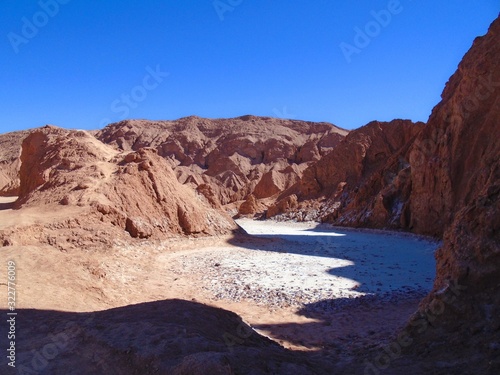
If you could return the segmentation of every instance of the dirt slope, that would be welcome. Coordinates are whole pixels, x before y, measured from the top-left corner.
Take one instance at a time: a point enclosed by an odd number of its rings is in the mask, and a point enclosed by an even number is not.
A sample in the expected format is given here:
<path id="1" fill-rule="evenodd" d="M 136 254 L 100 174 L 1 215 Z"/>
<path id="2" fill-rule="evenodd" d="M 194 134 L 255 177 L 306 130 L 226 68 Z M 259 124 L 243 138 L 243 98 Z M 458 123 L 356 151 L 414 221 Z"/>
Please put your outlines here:
<path id="1" fill-rule="evenodd" d="M 17 373 L 58 374 L 117 374 L 170 374 L 174 375 L 193 374 L 229 375 L 234 374 L 317 374 L 312 363 L 302 355 L 289 352 L 270 340 L 258 334 L 232 312 L 194 302 L 173 299 L 140 304 L 84 314 L 27 309 L 19 311 L 27 330 L 19 341 Z M 6 366 L 4 357 L 1 365 Z"/>

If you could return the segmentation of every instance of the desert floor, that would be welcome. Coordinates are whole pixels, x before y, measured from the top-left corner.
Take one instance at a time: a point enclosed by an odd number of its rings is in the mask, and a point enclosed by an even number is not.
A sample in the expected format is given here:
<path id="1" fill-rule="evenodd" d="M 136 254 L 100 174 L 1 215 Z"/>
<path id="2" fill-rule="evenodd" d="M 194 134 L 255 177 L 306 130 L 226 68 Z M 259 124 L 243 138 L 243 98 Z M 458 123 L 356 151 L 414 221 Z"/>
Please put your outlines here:
<path id="1" fill-rule="evenodd" d="M 439 244 L 426 238 L 400 233 L 335 228 L 315 223 L 288 223 L 242 219 L 237 222 L 249 234 L 226 237 L 176 239 L 163 242 L 144 241 L 132 244 L 116 241 L 114 247 L 91 252 L 86 250 L 62 252 L 51 247 L 5 247 L 0 254 L 2 264 L 14 259 L 17 270 L 17 308 L 79 312 L 99 311 L 134 304 L 176 298 L 194 301 L 235 311 L 258 332 L 293 350 L 330 352 L 349 361 L 351 353 L 384 344 L 417 308 L 418 302 L 431 288 L 435 270 L 434 252 Z M 16 220 L 4 199 L 0 217 L 3 224 Z M 0 293 L 6 294 L 6 283 L 0 282 Z M 6 300 L 2 299 L 1 307 L 6 308 Z"/>

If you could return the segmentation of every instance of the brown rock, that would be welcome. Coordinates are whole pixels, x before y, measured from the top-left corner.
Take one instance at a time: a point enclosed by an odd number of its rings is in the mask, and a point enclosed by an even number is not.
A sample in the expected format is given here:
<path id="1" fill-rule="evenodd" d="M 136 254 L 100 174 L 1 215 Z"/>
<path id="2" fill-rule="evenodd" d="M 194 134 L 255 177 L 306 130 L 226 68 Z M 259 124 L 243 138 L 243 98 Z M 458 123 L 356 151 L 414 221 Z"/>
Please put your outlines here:
<path id="1" fill-rule="evenodd" d="M 455 214 L 478 196 L 484 187 L 495 182 L 492 174 L 498 166 L 499 155 L 498 126 L 500 119 L 500 65 L 498 59 L 500 55 L 500 44 L 498 40 L 499 20 L 492 25 L 487 36 L 476 39 L 473 46 L 461 62 L 457 71 L 450 79 L 443 92 L 441 101 L 434 109 L 429 119 L 428 125 L 415 141 L 410 151 L 412 189 L 410 207 L 412 217 L 410 225 L 416 232 L 440 235 L 453 222 Z"/>
<path id="2" fill-rule="evenodd" d="M 21 153 L 21 147 L 22 141 L 29 133 L 29 131 L 19 131 L 0 135 L 0 196 L 15 196 L 19 195 L 19 187 L 20 183 L 19 178 L 19 170 L 21 163 L 19 157 Z"/>
<path id="3" fill-rule="evenodd" d="M 466 343 L 479 353 L 486 343 L 491 342 L 500 324 L 500 295 L 498 291 L 500 272 L 500 234 L 499 210 L 500 174 L 498 161 L 500 157 L 500 144 L 496 141 L 500 136 L 498 125 L 500 121 L 500 44 L 497 37 L 500 32 L 500 19 L 492 24 L 487 35 L 476 40 L 443 91 L 442 100 L 434 109 L 427 125 L 410 146 L 406 154 L 410 164 L 406 181 L 407 197 L 402 224 L 417 232 L 443 237 L 443 246 L 436 252 L 437 274 L 433 290 L 423 302 L 407 329 L 416 335 L 415 350 L 432 340 L 436 353 L 445 352 L 449 342 L 456 342 L 458 351 L 464 351 L 462 343 Z M 435 305 L 443 306 L 445 313 L 432 315 L 432 326 L 439 327 L 419 334 L 414 332 L 419 320 L 429 319 L 429 311 L 436 311 Z M 470 331 L 466 327 L 478 327 Z"/>
<path id="4" fill-rule="evenodd" d="M 238 213 L 241 215 L 253 215 L 258 212 L 259 208 L 258 203 L 254 195 L 250 195 L 245 202 L 242 203 L 239 208 Z"/>
<path id="5" fill-rule="evenodd" d="M 266 218 L 270 218 L 279 214 L 293 210 L 294 210 L 298 207 L 298 203 L 297 196 L 294 194 L 287 196 L 269 207 L 266 213 Z"/>
<path id="6" fill-rule="evenodd" d="M 408 164 L 404 157 L 410 143 L 423 128 L 425 124 L 419 123 L 415 124 L 407 120 L 395 120 L 388 123 L 372 122 L 361 128 L 353 131 L 331 152 L 305 170 L 298 186 L 300 200 L 313 201 L 309 205 L 315 206 L 318 199 L 326 198 L 322 210 L 318 211 L 319 219 L 340 225 L 374 227 L 399 227 L 409 193 Z"/>
<path id="7" fill-rule="evenodd" d="M 333 149 L 348 132 L 327 123 L 316 123 L 251 116 L 244 116 L 236 118 L 211 120 L 193 116 L 173 121 L 126 121 L 110 125 L 96 134 L 100 140 L 123 150 L 135 150 L 147 146 L 158 150 L 159 155 L 167 159 L 174 170 L 180 182 L 195 185 L 206 184 L 211 186 L 210 201 L 214 196 L 223 205 L 247 199 L 251 193 L 259 197 L 270 196 L 266 188 L 271 186 L 274 194 L 282 191 L 295 183 L 304 169 L 301 165 L 305 165 L 318 159 L 327 152 Z M 299 166 L 293 173 L 282 171 L 290 164 Z M 258 184 L 264 176 L 265 180 Z"/>
<path id="8" fill-rule="evenodd" d="M 148 238 L 152 236 L 154 232 L 152 226 L 141 218 L 126 218 L 125 230 L 134 238 Z"/>
<path id="9" fill-rule="evenodd" d="M 264 174 L 260 180 L 255 187 L 253 193 L 254 196 L 259 199 L 271 197 L 277 194 L 282 192 L 290 187 L 296 183 L 299 179 L 299 172 L 290 167 L 282 171 L 272 170 Z"/>
<path id="10" fill-rule="evenodd" d="M 96 139 L 86 132 L 77 132 L 52 127 L 35 130 L 23 141 L 21 158 L 22 164 L 20 171 L 20 196 L 16 203 L 16 209 L 43 208 L 55 213 L 63 207 L 79 218 L 60 222 L 55 216 L 53 224 L 32 228 L 37 233 L 56 230 L 55 235 L 37 234 L 28 241 L 50 241 L 55 246 L 65 250 L 84 242 L 77 238 L 89 236 L 85 232 L 95 230 L 93 243 L 97 237 L 107 241 L 127 233 L 134 238 L 162 238 L 180 235 L 206 235 L 228 233 L 237 227 L 229 216 L 214 209 L 191 188 L 179 183 L 168 163 L 152 149 L 144 148 L 136 152 L 121 154 Z M 22 244 L 28 238 L 23 237 Z"/>
<path id="11" fill-rule="evenodd" d="M 440 233 L 444 230 L 444 243 L 437 253 L 437 275 L 433 291 L 421 306 L 421 313 L 451 285 L 460 285 L 464 288 L 456 295 L 453 307 L 439 319 L 447 329 L 443 336 L 468 335 L 465 331 L 455 328 L 465 322 L 482 322 L 484 327 L 480 336 L 484 342 L 490 339 L 488 335 L 500 327 L 500 297 L 498 281 L 500 277 L 500 144 L 497 140 L 500 138 L 500 45 L 498 37 L 500 33 L 500 18 L 491 25 L 488 35 L 477 39 L 460 64 L 458 70 L 450 79 L 442 95 L 443 101 L 434 109 L 424 133 L 417 139 L 412 149 L 412 166 L 411 219 L 410 223 L 416 231 L 427 233 Z"/>

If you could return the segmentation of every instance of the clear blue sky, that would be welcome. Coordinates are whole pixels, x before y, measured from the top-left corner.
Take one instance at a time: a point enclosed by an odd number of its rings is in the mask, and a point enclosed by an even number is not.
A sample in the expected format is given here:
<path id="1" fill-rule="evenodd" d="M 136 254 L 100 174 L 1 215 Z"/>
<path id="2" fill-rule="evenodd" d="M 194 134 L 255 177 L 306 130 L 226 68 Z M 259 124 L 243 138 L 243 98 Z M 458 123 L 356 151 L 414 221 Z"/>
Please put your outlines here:
<path id="1" fill-rule="evenodd" d="M 41 0 L 3 0 L 0 4 L 0 132 L 37 127 L 48 123 L 69 128 L 95 129 L 124 118 L 171 119 L 192 115 L 215 118 L 250 114 L 330 122 L 349 129 L 361 126 L 372 120 L 388 120 L 399 118 L 426 121 L 433 106 L 439 102 L 443 87 L 476 36 L 483 35 L 500 10 L 499 0 L 393 0 L 371 1 L 337 0 L 219 0 L 151 0 L 143 1 Z M 372 36 L 354 39 L 359 30 Z M 344 52 L 340 45 L 356 48 Z"/>

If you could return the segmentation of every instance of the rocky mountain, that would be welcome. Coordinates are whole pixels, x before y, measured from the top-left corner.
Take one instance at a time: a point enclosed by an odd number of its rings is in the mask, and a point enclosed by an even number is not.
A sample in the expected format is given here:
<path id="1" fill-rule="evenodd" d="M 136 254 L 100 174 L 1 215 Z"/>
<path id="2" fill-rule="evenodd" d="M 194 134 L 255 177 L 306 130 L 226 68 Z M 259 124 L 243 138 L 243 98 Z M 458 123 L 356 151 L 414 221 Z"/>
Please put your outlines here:
<path id="1" fill-rule="evenodd" d="M 263 213 L 268 217 L 302 220 L 312 219 L 347 226 L 402 229 L 443 239 L 442 245 L 436 253 L 437 275 L 432 292 L 426 297 L 403 331 L 412 339 L 406 350 L 439 364 L 445 373 L 458 373 L 465 360 L 481 374 L 500 367 L 500 164 L 500 19 L 496 19 L 485 36 L 477 38 L 443 91 L 441 102 L 434 108 L 427 124 L 401 120 L 374 122 L 350 132 L 328 124 L 245 116 L 233 119 L 212 120 L 192 117 L 171 121 L 128 120 L 110 125 L 98 132 L 70 131 L 49 126 L 31 131 L 12 133 L 0 137 L 0 196 L 18 196 L 11 225 L 0 231 L 0 244 L 6 246 L 44 243 L 64 252 L 110 246 L 115 240 L 148 239 L 227 234 L 237 229 L 226 211 L 248 215 Z M 266 349 L 270 344 L 259 337 L 254 346 Z M 40 218 L 40 212 L 52 212 L 49 218 Z M 222 360 L 216 365 L 223 368 L 227 363 Z M 183 363 L 175 364 L 182 374 Z M 238 318 L 230 316 L 234 326 Z"/>
<path id="2" fill-rule="evenodd" d="M 249 116 L 244 116 L 232 119 L 219 119 L 211 120 L 193 116 L 173 121 L 151 121 L 139 120 L 125 121 L 109 125 L 96 135 L 98 139 L 121 150 L 137 150 L 143 147 L 150 147 L 156 150 L 158 155 L 166 159 L 174 170 L 180 183 L 190 186 L 205 196 L 216 207 L 247 199 L 251 193 L 260 199 L 271 197 L 290 187 L 300 179 L 303 170 L 311 163 L 318 160 L 338 145 L 348 132 L 330 124 Z"/>

